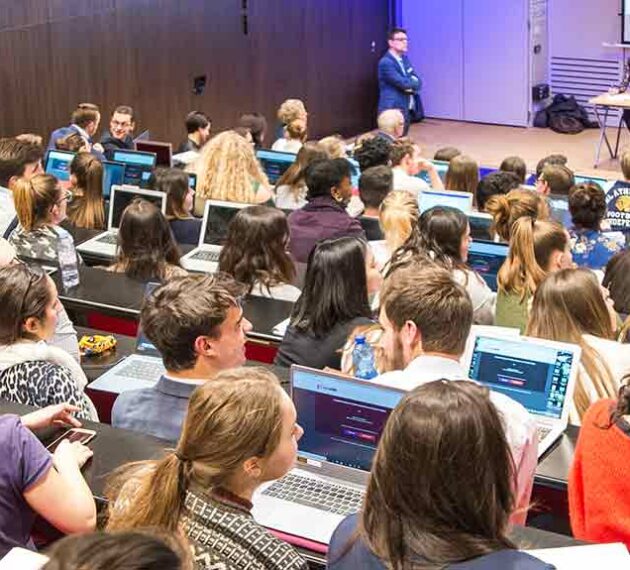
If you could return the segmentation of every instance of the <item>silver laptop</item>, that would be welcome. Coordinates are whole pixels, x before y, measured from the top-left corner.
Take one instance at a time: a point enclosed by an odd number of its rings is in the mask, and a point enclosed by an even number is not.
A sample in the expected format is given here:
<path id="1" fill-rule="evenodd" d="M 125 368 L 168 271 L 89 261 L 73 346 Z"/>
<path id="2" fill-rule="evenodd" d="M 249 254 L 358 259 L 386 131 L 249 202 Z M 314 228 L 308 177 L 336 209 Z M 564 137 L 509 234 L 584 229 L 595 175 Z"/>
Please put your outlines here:
<path id="1" fill-rule="evenodd" d="M 492 291 L 496 292 L 498 289 L 498 285 L 497 281 L 498 273 L 508 254 L 509 246 L 507 243 L 501 243 L 483 240 L 473 240 L 469 247 L 467 262 L 470 268 L 477 272 L 486 282 Z"/>
<path id="2" fill-rule="evenodd" d="M 117 235 L 122 215 L 125 209 L 134 199 L 139 198 L 146 200 L 152 203 L 161 210 L 165 216 L 166 210 L 166 194 L 162 192 L 151 190 L 147 190 L 134 186 L 120 186 L 114 185 L 111 189 L 111 194 L 109 210 L 107 231 L 100 234 L 78 245 L 76 248 L 80 253 L 94 254 L 113 258 L 116 253 Z"/>
<path id="3" fill-rule="evenodd" d="M 427 189 L 419 192 L 418 197 L 419 208 L 421 213 L 435 206 L 447 206 L 455 208 L 467 214 L 472 213 L 473 199 L 473 195 L 467 192 L 444 190 L 431 190 Z"/>
<path id="4" fill-rule="evenodd" d="M 96 390 L 101 389 L 105 391 L 119 394 L 126 391 L 147 388 L 154 386 L 165 371 L 162 359 L 158 350 L 144 334 L 140 326 L 136 338 L 135 353 L 122 360 L 90 384 L 89 388 Z M 156 283 L 147 283 L 145 290 L 146 297 L 160 284 Z"/>
<path id="5" fill-rule="evenodd" d="M 569 411 L 573 397 L 582 348 L 577 345 L 527 337 L 510 338 L 482 334 L 475 337 L 473 348 L 468 363 L 468 374 L 470 378 L 479 382 L 494 391 L 499 392 L 522 404 L 536 420 L 538 433 L 538 457 L 540 458 L 561 435 L 567 427 Z"/>
<path id="6" fill-rule="evenodd" d="M 298 420 L 305 433 L 299 442 L 298 465 L 280 480 L 264 485 L 258 489 L 253 500 L 253 514 L 256 520 L 265 527 L 327 545 L 336 527 L 344 517 L 360 510 L 374 454 L 385 424 L 391 412 L 406 392 L 400 390 L 319 370 L 293 366 L 291 370 L 291 395 L 296 408 Z"/>
<path id="7" fill-rule="evenodd" d="M 206 200 L 198 247 L 192 250 L 181 259 L 181 263 L 184 268 L 191 271 L 210 273 L 216 272 L 218 268 L 219 255 L 226 237 L 229 224 L 236 214 L 242 209 L 250 206 L 253 204 Z"/>

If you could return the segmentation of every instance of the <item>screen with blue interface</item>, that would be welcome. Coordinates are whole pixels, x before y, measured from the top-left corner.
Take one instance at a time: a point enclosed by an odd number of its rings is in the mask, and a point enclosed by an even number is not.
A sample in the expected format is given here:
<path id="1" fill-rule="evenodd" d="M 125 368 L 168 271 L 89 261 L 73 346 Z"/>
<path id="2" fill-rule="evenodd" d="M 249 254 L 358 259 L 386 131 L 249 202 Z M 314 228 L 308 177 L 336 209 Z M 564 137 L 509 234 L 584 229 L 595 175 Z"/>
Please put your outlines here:
<path id="1" fill-rule="evenodd" d="M 265 150 L 257 150 L 256 155 L 262 166 L 262 167 L 271 183 L 275 184 L 282 175 L 296 159 L 296 154 Z"/>
<path id="2" fill-rule="evenodd" d="M 56 177 L 59 181 L 69 181 L 70 177 L 70 165 L 76 154 L 71 152 L 54 150 L 50 150 L 47 156 L 45 172 Z"/>
<path id="3" fill-rule="evenodd" d="M 472 212 L 468 214 L 471 237 L 474 239 L 489 240 L 493 239 L 492 227 L 493 223 L 492 217 L 488 214 L 477 212 Z"/>
<path id="4" fill-rule="evenodd" d="M 151 356 L 159 356 L 160 354 L 155 346 L 144 333 L 140 326 L 138 330 L 136 342 L 136 353 Z M 160 284 L 155 282 L 148 282 L 145 288 L 144 295 L 146 299 Z"/>
<path id="5" fill-rule="evenodd" d="M 165 199 L 165 195 L 161 193 L 157 195 L 149 195 L 126 190 L 118 189 L 114 193 L 111 201 L 110 208 L 113 208 L 112 217 L 112 228 L 118 228 L 124 211 L 135 199 L 141 199 L 149 202 L 153 204 L 159 209 L 164 212 L 162 205 Z"/>
<path id="6" fill-rule="evenodd" d="M 373 457 L 383 429 L 392 409 L 397 405 L 403 394 L 403 392 L 375 384 L 325 375 L 316 371 L 292 369 L 292 396 L 300 423 L 304 430 L 304 434 L 299 443 L 299 452 L 302 457 L 333 463 L 366 471 L 370 470 Z"/>
<path id="7" fill-rule="evenodd" d="M 438 174 L 443 182 L 444 182 L 448 168 L 449 164 L 448 162 L 436 161 L 432 161 Z M 429 175 L 427 171 L 421 171 L 417 176 L 426 182 L 430 187 L 431 181 Z"/>
<path id="8" fill-rule="evenodd" d="M 113 161 L 120 162 L 126 164 L 124 184 L 145 187 L 149 180 L 156 163 L 156 155 L 153 153 L 147 153 L 135 151 L 118 150 L 114 152 Z"/>
<path id="9" fill-rule="evenodd" d="M 574 355 L 572 351 L 530 342 L 526 339 L 495 338 L 479 336 L 476 339 L 468 377 L 485 385 L 492 390 L 502 393 L 521 403 L 531 413 L 560 419 L 569 382 Z"/>
<path id="10" fill-rule="evenodd" d="M 108 161 L 103 161 L 103 196 L 105 199 L 109 199 L 111 194 L 111 189 L 113 185 L 121 186 L 124 182 L 125 174 L 125 165 L 126 164 Z"/>
<path id="11" fill-rule="evenodd" d="M 447 206 L 455 208 L 465 213 L 469 213 L 472 209 L 472 194 L 463 193 L 461 194 L 449 191 L 423 190 L 418 195 L 419 208 L 421 213 L 428 210 L 433 207 L 438 206 Z"/>
<path id="12" fill-rule="evenodd" d="M 508 244 L 474 240 L 471 244 L 470 243 L 467 264 L 482 277 L 493 291 L 497 292 L 497 275 L 499 270 L 507 256 L 509 248 Z"/>

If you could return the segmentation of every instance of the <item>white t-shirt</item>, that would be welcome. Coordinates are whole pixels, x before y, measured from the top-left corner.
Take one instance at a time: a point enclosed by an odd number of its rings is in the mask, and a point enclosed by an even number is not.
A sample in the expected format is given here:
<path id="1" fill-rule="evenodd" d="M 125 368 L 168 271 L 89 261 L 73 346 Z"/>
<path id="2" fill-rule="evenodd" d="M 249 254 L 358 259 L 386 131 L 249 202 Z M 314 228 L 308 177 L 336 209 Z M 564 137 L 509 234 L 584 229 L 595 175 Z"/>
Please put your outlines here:
<path id="1" fill-rule="evenodd" d="M 422 179 L 418 177 L 408 175 L 408 174 L 398 167 L 394 167 L 392 170 L 393 176 L 393 191 L 408 191 L 417 196 L 419 192 L 430 188 L 428 184 Z"/>
<path id="2" fill-rule="evenodd" d="M 272 146 L 273 151 L 293 153 L 297 154 L 303 145 L 301 141 L 297 140 L 293 140 L 282 138 L 275 140 Z"/>
<path id="3" fill-rule="evenodd" d="M 0 237 L 2 237 L 17 214 L 14 206 L 12 194 L 10 190 L 4 187 L 0 186 Z"/>

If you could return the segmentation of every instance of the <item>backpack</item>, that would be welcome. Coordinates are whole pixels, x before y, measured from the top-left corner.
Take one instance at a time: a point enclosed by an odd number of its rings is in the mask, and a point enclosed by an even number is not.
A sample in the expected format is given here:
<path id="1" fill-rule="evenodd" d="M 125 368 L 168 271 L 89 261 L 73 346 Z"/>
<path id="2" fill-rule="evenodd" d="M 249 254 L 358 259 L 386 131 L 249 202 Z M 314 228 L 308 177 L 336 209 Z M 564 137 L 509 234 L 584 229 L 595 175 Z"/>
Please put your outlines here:
<path id="1" fill-rule="evenodd" d="M 537 113 L 534 122 L 534 126 L 544 128 L 548 127 L 556 132 L 566 134 L 576 134 L 587 128 L 592 128 L 597 127 L 597 123 L 590 121 L 586 109 L 578 104 L 574 96 L 568 96 L 561 94 L 557 94 L 553 99 L 552 103 L 545 109 Z"/>

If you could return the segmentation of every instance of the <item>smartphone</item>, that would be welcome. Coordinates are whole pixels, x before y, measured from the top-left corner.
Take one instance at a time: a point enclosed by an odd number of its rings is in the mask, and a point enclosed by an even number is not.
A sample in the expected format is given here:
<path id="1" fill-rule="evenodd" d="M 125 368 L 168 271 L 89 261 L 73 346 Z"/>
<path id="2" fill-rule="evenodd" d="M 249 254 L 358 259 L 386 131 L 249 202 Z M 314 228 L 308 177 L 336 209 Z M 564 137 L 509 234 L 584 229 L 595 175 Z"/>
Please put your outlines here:
<path id="1" fill-rule="evenodd" d="M 73 428 L 68 430 L 46 447 L 52 454 L 54 452 L 62 440 L 67 440 L 72 443 L 73 442 L 78 441 L 83 444 L 85 444 L 92 440 L 96 436 L 96 432 L 92 430 L 80 428 Z"/>

